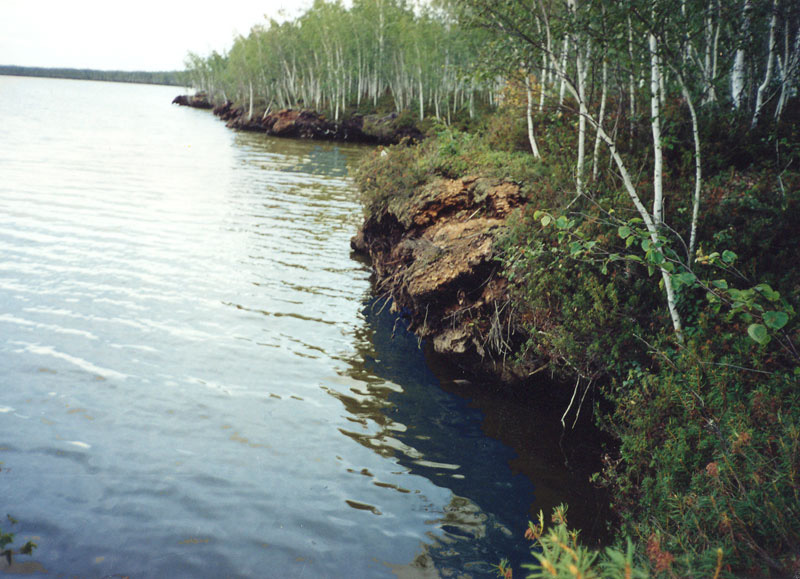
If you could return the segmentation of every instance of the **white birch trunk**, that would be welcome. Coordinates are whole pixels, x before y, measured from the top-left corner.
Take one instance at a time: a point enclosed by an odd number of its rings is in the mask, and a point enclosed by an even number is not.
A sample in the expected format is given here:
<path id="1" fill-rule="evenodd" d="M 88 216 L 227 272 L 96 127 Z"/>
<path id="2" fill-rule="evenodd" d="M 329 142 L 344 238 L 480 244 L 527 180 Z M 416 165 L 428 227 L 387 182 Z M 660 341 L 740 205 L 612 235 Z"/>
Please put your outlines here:
<path id="1" fill-rule="evenodd" d="M 543 55 L 542 59 L 543 59 L 540 78 L 539 79 L 539 85 L 540 89 L 538 109 L 540 113 L 544 111 L 545 95 L 545 86 L 547 82 L 547 56 Z"/>
<path id="2" fill-rule="evenodd" d="M 254 94 L 252 80 L 249 80 L 249 104 L 248 121 L 252 119 L 254 112 Z"/>
<path id="3" fill-rule="evenodd" d="M 718 55 L 718 46 L 720 26 L 719 17 L 719 7 L 718 0 L 709 0 L 705 22 L 705 50 L 703 66 L 704 93 L 703 102 L 705 104 L 713 103 L 717 101 L 715 85 Z"/>
<path id="4" fill-rule="evenodd" d="M 532 115 L 533 103 L 533 98 L 530 80 L 530 76 L 526 72 L 525 83 L 527 97 L 526 120 L 527 118 L 528 137 L 532 153 L 535 159 L 540 159 L 541 157 L 535 137 L 534 132 Z"/>
<path id="5" fill-rule="evenodd" d="M 754 114 L 751 124 L 751 128 L 756 127 L 764 104 L 764 95 L 772 80 L 775 56 L 777 18 L 778 12 L 778 0 L 774 0 L 772 10 L 770 21 L 767 62 L 765 74 L 763 81 L 758 87 Z"/>
<path id="6" fill-rule="evenodd" d="M 633 67 L 634 59 L 633 34 L 632 22 L 630 16 L 628 16 L 628 47 L 630 72 L 629 73 L 629 125 L 631 138 L 632 140 L 635 126 L 636 104 L 636 80 Z"/>
<path id="7" fill-rule="evenodd" d="M 731 76 L 731 96 L 734 109 L 738 110 L 741 107 L 745 88 L 745 50 L 742 46 L 736 50 Z M 749 32 L 749 14 L 751 7 L 751 0 L 744 0 L 743 11 L 743 21 L 740 41 L 745 42 Z"/>
<path id="8" fill-rule="evenodd" d="M 560 70 L 564 71 L 566 73 L 567 58 L 569 49 L 569 36 L 565 34 L 563 45 Z M 558 114 L 562 115 L 562 108 L 564 100 L 566 88 L 566 81 L 565 76 L 562 75 L 559 93 L 559 109 Z"/>
<path id="9" fill-rule="evenodd" d="M 586 119 L 588 115 L 588 111 L 585 92 L 586 74 L 583 57 L 580 47 L 577 47 L 576 65 L 578 86 L 579 120 L 578 151 L 578 155 L 576 171 L 576 195 L 582 195 L 584 191 L 584 176 L 586 149 Z M 590 51 L 587 47 L 587 56 Z"/>
<path id="10" fill-rule="evenodd" d="M 603 57 L 602 68 L 602 84 L 600 109 L 598 115 L 598 124 L 602 127 L 604 120 L 607 97 L 608 71 L 608 65 L 607 60 Z M 599 169 L 598 164 L 601 139 L 598 132 L 596 135 L 593 154 L 592 169 L 592 176 L 593 182 L 597 180 Z"/>
<path id="11" fill-rule="evenodd" d="M 775 120 L 779 121 L 793 87 L 793 78 L 800 63 L 800 33 L 796 33 L 794 48 L 790 46 L 791 42 L 789 24 L 787 20 L 784 29 L 784 52 L 783 63 L 781 67 L 781 91 L 775 113 Z"/>
<path id="12" fill-rule="evenodd" d="M 631 199 L 649 234 L 651 242 L 656 245 L 660 243 L 659 237 L 660 221 L 659 217 L 659 225 L 644 205 L 635 188 L 632 177 L 613 140 L 595 119 L 587 115 L 583 117 L 597 130 L 601 138 L 606 144 L 621 176 L 623 184 Z M 664 284 L 668 309 L 676 338 L 679 342 L 683 342 L 682 320 L 677 309 L 676 298 L 670 272 L 661 266 L 660 270 Z M 551 63 L 557 73 L 566 81 L 566 72 L 552 53 L 550 52 Z M 576 100 L 581 101 L 578 91 L 570 82 L 564 82 L 565 86 Z M 545 22 L 546 30 L 549 36 L 549 24 Z"/>
<path id="13" fill-rule="evenodd" d="M 653 228 L 651 232 L 651 240 L 653 244 L 660 243 L 659 236 L 663 221 L 663 154 L 660 115 L 662 76 L 657 40 L 652 31 L 649 35 L 649 44 L 651 64 L 651 125 L 654 149 L 653 198 Z M 677 307 L 676 298 L 672 281 L 672 274 L 663 267 L 659 267 L 661 274 L 666 294 L 668 307 L 674 330 L 679 341 L 683 342 L 682 325 L 681 320 Z"/>
<path id="14" fill-rule="evenodd" d="M 649 234 L 651 243 L 659 244 L 659 230 L 653 217 L 648 211 L 638 194 L 634 185 L 631 175 L 614 142 L 600 125 L 590 117 L 589 120 L 608 147 L 612 158 L 622 179 L 623 184 Z M 664 285 L 667 301 L 668 310 L 673 326 L 673 330 L 679 342 L 683 343 L 682 321 L 677 307 L 671 273 L 661 266 L 660 271 Z M 577 96 L 574 90 L 572 90 L 573 95 Z"/>
<path id="15" fill-rule="evenodd" d="M 424 110 L 423 83 L 420 76 L 418 83 L 419 93 L 419 115 L 420 121 L 424 120 Z"/>
<path id="16" fill-rule="evenodd" d="M 586 140 L 586 118 L 588 114 L 585 91 L 586 77 L 583 49 L 580 43 L 576 37 L 573 41 L 576 54 L 576 69 L 579 112 L 578 144 L 578 148 L 576 172 L 576 195 L 582 195 L 584 191 L 584 179 Z M 577 0 L 567 0 L 568 8 L 573 17 L 577 10 Z M 586 58 L 587 62 L 591 49 L 590 40 L 586 40 Z M 566 80 L 566 75 L 562 76 L 562 88 Z M 562 71 L 566 73 L 566 69 Z M 565 47 L 568 46 L 565 42 Z"/>
<path id="17" fill-rule="evenodd" d="M 474 82 L 471 80 L 469 92 L 468 107 L 470 119 L 475 119 L 475 100 L 474 102 L 475 91 Z"/>
<path id="18" fill-rule="evenodd" d="M 657 227 L 661 225 L 663 218 L 663 158 L 660 116 L 660 102 L 661 73 L 659 64 L 657 40 L 654 33 L 648 35 L 649 42 L 651 77 L 650 87 L 651 97 L 651 127 L 653 139 L 654 157 L 653 188 L 654 192 L 652 213 Z"/>
<path id="19" fill-rule="evenodd" d="M 690 229 L 690 239 L 688 249 L 689 264 L 692 260 L 697 246 L 697 229 L 702 188 L 702 170 L 701 147 L 699 124 L 693 101 L 686 85 L 683 79 L 680 75 L 676 75 L 681 86 L 682 93 L 689 109 L 692 122 L 692 128 L 695 151 L 695 183 L 692 206 L 692 215 Z"/>

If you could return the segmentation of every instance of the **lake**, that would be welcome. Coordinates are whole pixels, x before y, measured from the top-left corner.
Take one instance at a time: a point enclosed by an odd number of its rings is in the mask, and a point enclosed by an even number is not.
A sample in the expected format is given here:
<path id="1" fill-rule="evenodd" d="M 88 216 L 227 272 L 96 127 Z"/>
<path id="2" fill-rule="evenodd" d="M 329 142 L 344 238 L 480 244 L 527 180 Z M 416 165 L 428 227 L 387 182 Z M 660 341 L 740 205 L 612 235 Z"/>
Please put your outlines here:
<path id="1" fill-rule="evenodd" d="M 17 534 L 16 547 L 32 537 L 39 546 L 32 557 L 17 557 L 38 574 L 90 577 L 382 577 L 490 576 L 502 556 L 517 564 L 531 560 L 523 534 L 530 514 L 566 500 L 583 520 L 593 520 L 594 498 L 586 482 L 585 444 L 560 439 L 560 409 L 511 398 L 496 385 L 471 382 L 426 351 L 382 302 L 372 301 L 369 266 L 351 256 L 349 242 L 363 216 L 348 171 L 369 148 L 353 145 L 282 140 L 229 130 L 208 112 L 170 106 L 176 88 L 0 76 L 0 415 L 0 514 L 10 513 L 19 523 L 0 522 L 0 528 Z"/>

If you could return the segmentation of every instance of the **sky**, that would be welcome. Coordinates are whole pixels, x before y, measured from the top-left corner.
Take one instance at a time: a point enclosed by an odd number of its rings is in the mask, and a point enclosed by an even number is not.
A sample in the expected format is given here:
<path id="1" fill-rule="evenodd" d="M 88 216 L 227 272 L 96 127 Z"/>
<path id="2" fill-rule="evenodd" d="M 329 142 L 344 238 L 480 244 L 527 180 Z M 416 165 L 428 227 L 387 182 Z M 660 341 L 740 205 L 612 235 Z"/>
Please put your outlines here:
<path id="1" fill-rule="evenodd" d="M 294 17 L 311 5 L 311 0 L 227 0 L 213 2 L 198 0 L 0 0 L 0 65 L 111 70 L 143 70 L 150 71 L 183 70 L 185 57 L 189 51 L 205 56 L 213 50 L 222 52 L 230 48 L 236 33 L 246 35 L 253 25 L 265 22 L 265 16 L 279 20 Z"/>

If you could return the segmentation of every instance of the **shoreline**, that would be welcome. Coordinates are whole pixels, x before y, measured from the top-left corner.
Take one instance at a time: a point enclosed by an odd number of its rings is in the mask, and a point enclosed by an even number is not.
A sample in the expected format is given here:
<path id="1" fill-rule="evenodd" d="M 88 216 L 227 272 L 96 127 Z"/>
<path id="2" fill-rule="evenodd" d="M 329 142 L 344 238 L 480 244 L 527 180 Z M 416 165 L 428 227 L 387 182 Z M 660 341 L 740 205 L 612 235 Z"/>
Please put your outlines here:
<path id="1" fill-rule="evenodd" d="M 517 184 L 475 176 L 458 179 L 441 179 L 430 187 L 415 190 L 411 198 L 396 200 L 379 209 L 366 208 L 364 221 L 351 241 L 351 249 L 369 261 L 375 279 L 374 292 L 377 299 L 391 301 L 391 311 L 401 312 L 409 322 L 409 330 L 422 339 L 429 340 L 435 352 L 446 356 L 475 375 L 490 376 L 505 383 L 520 382 L 530 369 L 506 364 L 506 360 L 514 354 L 520 341 L 511 324 L 512 305 L 508 293 L 508 283 L 498 272 L 495 244 L 511 212 L 526 203 Z M 320 113 L 303 109 L 283 109 L 276 112 L 263 111 L 250 117 L 244 108 L 229 101 L 215 106 L 202 94 L 176 96 L 172 104 L 211 111 L 231 129 L 264 133 L 274 137 L 393 145 L 402 141 L 418 142 L 424 137 L 416 127 L 400 126 L 398 113 L 386 115 L 354 115 L 342 124 L 331 123 Z"/>
<path id="2" fill-rule="evenodd" d="M 252 116 L 243 105 L 238 105 L 230 101 L 215 105 L 203 95 L 178 95 L 173 99 L 172 104 L 213 111 L 214 115 L 225 121 L 227 127 L 237 130 L 260 132 L 274 137 L 350 142 L 380 145 L 397 144 L 404 141 L 418 142 L 424 139 L 424 135 L 408 117 L 394 112 L 386 114 L 354 114 L 338 122 L 328 120 L 324 114 L 308 109 L 254 110 Z"/>
<path id="3" fill-rule="evenodd" d="M 473 375 L 484 375 L 508 384 L 523 382 L 535 370 L 522 363 L 510 364 L 523 341 L 513 322 L 514 305 L 509 294 L 508 282 L 499 271 L 497 242 L 505 229 L 506 219 L 526 202 L 518 185 L 497 179 L 473 176 L 459 179 L 440 179 L 425 187 L 416 189 L 410 198 L 388 203 L 385 207 L 370 207 L 365 221 L 351 241 L 351 249 L 369 258 L 374 273 L 376 297 L 390 301 L 392 311 L 401 312 L 409 322 L 409 329 L 421 339 L 427 339 L 436 353 L 445 355 Z"/>

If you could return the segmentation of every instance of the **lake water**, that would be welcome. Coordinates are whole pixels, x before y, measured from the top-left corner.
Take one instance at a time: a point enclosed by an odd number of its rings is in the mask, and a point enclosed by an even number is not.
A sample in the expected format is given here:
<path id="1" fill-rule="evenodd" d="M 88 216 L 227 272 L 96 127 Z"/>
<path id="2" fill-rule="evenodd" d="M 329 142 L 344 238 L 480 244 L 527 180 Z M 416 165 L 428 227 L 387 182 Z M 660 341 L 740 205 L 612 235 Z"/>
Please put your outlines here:
<path id="1" fill-rule="evenodd" d="M 282 140 L 228 130 L 208 112 L 170 106 L 176 88 L 60 80 L 0 77 L 0 448 L 0 514 L 10 513 L 19 523 L 0 522 L 0 529 L 17 533 L 17 546 L 32 537 L 39 545 L 28 568 L 50 576 L 213 577 L 382 577 L 489 576 L 502 556 L 517 563 L 530 560 L 523 535 L 530 513 L 567 499 L 577 511 L 592 511 L 583 471 L 566 467 L 551 426 L 487 385 L 466 384 L 425 353 L 389 312 L 371 301 L 370 269 L 350 255 L 349 242 L 362 217 L 348 170 L 367 149 L 358 146 Z"/>

